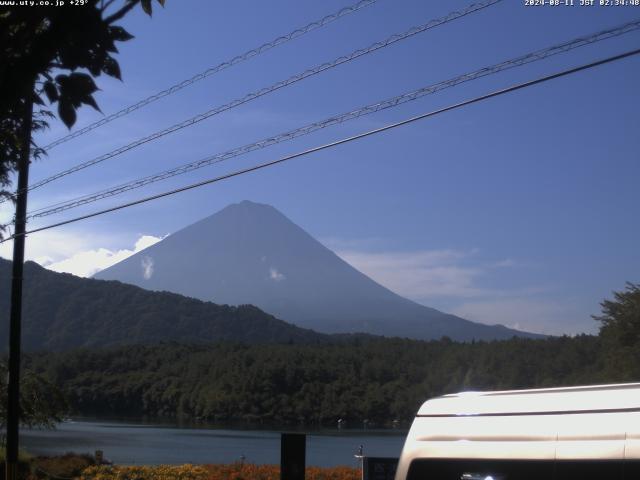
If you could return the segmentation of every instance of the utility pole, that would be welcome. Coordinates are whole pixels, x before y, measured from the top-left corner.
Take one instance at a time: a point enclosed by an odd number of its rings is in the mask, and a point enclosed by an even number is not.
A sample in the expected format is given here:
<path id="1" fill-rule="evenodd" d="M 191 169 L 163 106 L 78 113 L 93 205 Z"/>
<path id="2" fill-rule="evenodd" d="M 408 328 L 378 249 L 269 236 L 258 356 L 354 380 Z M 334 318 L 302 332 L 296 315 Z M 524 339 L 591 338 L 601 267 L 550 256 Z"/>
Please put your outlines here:
<path id="1" fill-rule="evenodd" d="M 22 139 L 18 169 L 18 176 L 14 236 L 12 272 L 9 347 L 8 378 L 6 456 L 6 480 L 18 480 L 19 425 L 20 415 L 20 379 L 22 294 L 27 202 L 29 165 L 32 124 L 33 94 L 34 82 L 29 84 L 24 100 L 24 109 Z"/>

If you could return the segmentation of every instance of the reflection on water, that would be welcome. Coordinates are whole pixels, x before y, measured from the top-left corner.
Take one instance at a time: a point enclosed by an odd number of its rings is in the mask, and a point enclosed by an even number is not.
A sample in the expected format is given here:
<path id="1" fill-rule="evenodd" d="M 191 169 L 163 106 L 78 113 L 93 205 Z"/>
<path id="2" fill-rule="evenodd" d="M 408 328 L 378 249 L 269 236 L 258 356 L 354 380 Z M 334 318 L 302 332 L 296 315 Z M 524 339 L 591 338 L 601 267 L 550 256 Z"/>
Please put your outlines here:
<path id="1" fill-rule="evenodd" d="M 272 430 L 251 430 L 216 428 L 189 428 L 128 422 L 102 421 L 69 421 L 61 424 L 53 431 L 22 429 L 21 434 L 22 446 L 31 453 L 47 455 L 60 454 L 71 451 L 78 453 L 92 453 L 96 450 L 103 450 L 106 458 L 118 464 L 135 464 L 232 463 L 244 456 L 247 462 L 262 464 L 279 464 L 280 432 Z M 353 456 L 362 444 L 365 455 L 399 457 L 407 432 L 392 430 L 316 430 L 307 432 L 307 464 L 316 466 L 357 465 Z"/>

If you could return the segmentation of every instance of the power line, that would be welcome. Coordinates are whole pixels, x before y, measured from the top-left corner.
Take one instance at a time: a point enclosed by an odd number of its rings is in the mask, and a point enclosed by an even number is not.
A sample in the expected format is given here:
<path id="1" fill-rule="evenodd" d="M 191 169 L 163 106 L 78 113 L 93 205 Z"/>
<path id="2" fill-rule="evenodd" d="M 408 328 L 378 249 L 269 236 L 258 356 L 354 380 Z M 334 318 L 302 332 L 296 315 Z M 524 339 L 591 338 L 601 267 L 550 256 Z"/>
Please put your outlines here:
<path id="1" fill-rule="evenodd" d="M 444 17 L 430 21 L 422 25 L 413 27 L 402 33 L 392 35 L 386 39 L 375 43 L 329 62 L 317 66 L 257 91 L 248 94 L 241 98 L 217 107 L 130 143 L 98 157 L 70 168 L 39 181 L 27 188 L 33 190 L 58 179 L 102 162 L 142 145 L 184 128 L 191 126 L 215 115 L 231 109 L 325 71 L 411 37 L 415 35 L 465 16 L 501 2 L 503 0 L 487 0 L 479 3 L 474 3 L 462 10 L 452 12 Z"/>
<path id="2" fill-rule="evenodd" d="M 343 17 L 375 3 L 378 0 L 362 0 L 356 3 L 292 31 L 286 35 L 280 36 L 259 46 L 234 57 L 178 83 L 105 117 L 74 132 L 64 136 L 45 146 L 44 150 L 48 151 L 55 147 L 72 139 L 80 136 L 148 105 L 162 98 L 175 93 L 197 82 L 235 65 L 259 55 L 271 49 L 293 40 Z"/>
<path id="3" fill-rule="evenodd" d="M 231 109 L 322 72 L 376 51 L 430 29 L 447 23 L 495 4 L 503 0 L 487 0 L 480 3 L 475 3 L 460 11 L 454 11 L 444 17 L 430 21 L 419 26 L 413 27 L 402 33 L 393 35 L 382 41 L 374 43 L 367 47 L 304 71 L 287 79 L 246 95 L 229 103 L 216 107 L 208 111 L 149 135 L 89 161 L 82 163 L 44 179 L 30 186 L 29 191 L 38 188 L 60 178 L 109 159 L 139 146 L 186 127 L 191 126 L 212 116 Z"/>
<path id="4" fill-rule="evenodd" d="M 516 67 L 521 66 L 581 47 L 631 32 L 640 28 L 640 18 L 636 20 L 592 34 L 536 51 L 477 70 L 372 104 L 270 137 L 189 163 L 97 192 L 43 207 L 29 213 L 28 218 L 40 218 L 61 212 L 107 198 L 179 175 L 183 174 L 270 146 L 294 139 L 313 132 L 376 112 L 394 107 L 460 84 Z"/>
<path id="5" fill-rule="evenodd" d="M 276 165 L 296 158 L 351 142 L 424 119 L 492 98 L 572 74 L 623 59 L 632 56 L 640 54 L 640 49 L 636 49 L 627 52 L 569 69 L 518 84 L 442 108 L 432 111 L 375 129 L 309 149 L 274 160 L 256 165 L 182 187 L 88 214 L 34 229 L 19 235 L 14 235 L 3 240 L 0 243 L 4 243 L 18 236 L 26 235 L 73 223 L 169 196 L 182 192 L 218 182 L 248 173 Z"/>

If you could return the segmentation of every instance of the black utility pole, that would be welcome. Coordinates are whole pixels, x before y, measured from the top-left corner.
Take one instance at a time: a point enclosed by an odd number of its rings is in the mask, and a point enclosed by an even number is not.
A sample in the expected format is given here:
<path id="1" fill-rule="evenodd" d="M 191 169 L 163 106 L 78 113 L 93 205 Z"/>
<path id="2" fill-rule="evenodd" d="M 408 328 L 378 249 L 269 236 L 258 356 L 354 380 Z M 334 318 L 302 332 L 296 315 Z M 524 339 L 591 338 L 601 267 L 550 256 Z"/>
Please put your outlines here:
<path id="1" fill-rule="evenodd" d="M 18 167 L 18 176 L 16 206 L 12 272 L 9 347 L 7 411 L 6 468 L 6 480 L 18 480 L 18 472 L 20 389 L 21 328 L 23 272 L 25 239 L 28 180 L 32 123 L 33 93 L 33 84 L 29 84 L 24 101 L 23 132 L 22 132 L 20 157 Z"/>

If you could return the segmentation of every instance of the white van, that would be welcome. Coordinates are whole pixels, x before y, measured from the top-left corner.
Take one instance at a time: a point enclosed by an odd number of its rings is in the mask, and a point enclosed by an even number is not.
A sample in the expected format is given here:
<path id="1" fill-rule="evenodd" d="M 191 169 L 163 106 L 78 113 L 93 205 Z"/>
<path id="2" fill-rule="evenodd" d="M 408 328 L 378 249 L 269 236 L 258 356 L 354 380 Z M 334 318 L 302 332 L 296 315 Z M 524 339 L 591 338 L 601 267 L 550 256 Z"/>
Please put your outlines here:
<path id="1" fill-rule="evenodd" d="M 419 410 L 406 439 L 394 480 L 531 480 L 535 479 L 582 480 L 640 480 L 640 383 L 628 384 L 525 390 L 482 392 L 467 392 L 442 396 L 425 402 Z"/>

